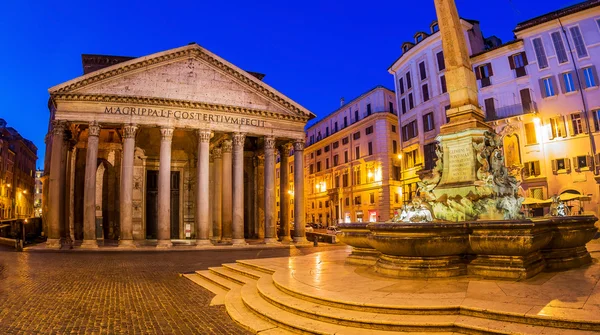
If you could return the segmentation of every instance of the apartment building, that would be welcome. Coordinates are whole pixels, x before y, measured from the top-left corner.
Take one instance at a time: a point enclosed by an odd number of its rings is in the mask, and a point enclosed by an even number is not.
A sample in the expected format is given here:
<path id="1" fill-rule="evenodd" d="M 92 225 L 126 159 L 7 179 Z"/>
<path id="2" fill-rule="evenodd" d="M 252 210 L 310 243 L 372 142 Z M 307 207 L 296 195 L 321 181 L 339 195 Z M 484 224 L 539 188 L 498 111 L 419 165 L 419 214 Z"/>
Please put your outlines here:
<path id="1" fill-rule="evenodd" d="M 600 1 L 596 0 L 574 5 L 518 24 L 514 31 L 516 39 L 503 44 L 495 37 L 484 38 L 477 21 L 462 20 L 464 30 L 479 91 L 479 101 L 486 114 L 486 121 L 503 136 L 507 167 L 522 181 L 522 196 L 547 200 L 551 195 L 567 193 L 585 196 L 591 200 L 573 209 L 598 212 L 599 189 L 597 184 L 599 164 L 594 143 L 598 141 L 600 98 L 597 70 L 600 60 Z M 434 21 L 429 33 L 416 33 L 414 41 L 403 44 L 403 53 L 388 70 L 395 78 L 397 98 L 400 108 L 399 121 L 402 131 L 403 179 L 407 201 L 415 194 L 418 174 L 433 167 L 435 145 L 440 125 L 446 122 L 445 112 L 449 100 L 446 92 L 441 38 Z M 544 214 L 540 208 L 536 214 Z"/>
<path id="2" fill-rule="evenodd" d="M 382 86 L 377 86 L 347 103 L 342 100 L 341 107 L 306 129 L 306 146 L 304 150 L 306 222 L 327 225 L 334 225 L 339 222 L 383 221 L 389 220 L 394 210 L 401 206 L 401 192 L 399 154 L 400 150 L 397 123 L 397 113 L 394 92 Z M 281 173 L 293 173 L 293 157 L 289 157 L 288 168 L 282 169 L 278 164 L 276 185 L 280 185 Z M 290 176 L 290 189 L 286 191 L 277 190 L 277 209 L 279 214 L 281 201 L 280 194 L 287 192 L 293 197 L 293 178 Z M 293 222 L 293 210 L 288 205 L 290 218 Z"/>

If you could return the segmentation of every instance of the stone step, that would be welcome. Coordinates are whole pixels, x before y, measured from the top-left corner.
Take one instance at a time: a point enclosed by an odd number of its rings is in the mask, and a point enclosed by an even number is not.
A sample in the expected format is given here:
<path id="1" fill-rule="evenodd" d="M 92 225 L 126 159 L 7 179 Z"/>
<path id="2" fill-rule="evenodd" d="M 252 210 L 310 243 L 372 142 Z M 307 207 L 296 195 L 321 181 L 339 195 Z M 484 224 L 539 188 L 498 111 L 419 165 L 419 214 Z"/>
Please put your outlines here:
<path id="1" fill-rule="evenodd" d="M 210 306 L 220 305 L 224 305 L 225 301 L 224 302 L 225 296 L 230 289 L 224 289 L 222 286 L 218 285 L 202 276 L 196 273 L 192 273 L 190 274 L 183 274 L 184 277 L 190 280 L 196 284 L 210 291 L 215 294 L 215 295 L 211 301 Z"/>
<path id="2" fill-rule="evenodd" d="M 313 334 L 334 334 L 361 335 L 365 334 L 378 335 L 392 335 L 398 332 L 392 331 L 360 328 L 352 327 L 326 322 L 305 317 L 287 311 L 279 308 L 263 299 L 258 292 L 256 285 L 244 285 L 241 289 L 242 300 L 249 310 L 253 311 L 257 315 L 277 325 L 282 328 L 297 332 Z M 452 331 L 439 329 L 435 334 L 452 334 Z M 425 332 L 406 332 L 405 334 L 428 334 Z"/>
<path id="3" fill-rule="evenodd" d="M 276 334 L 284 335 L 295 334 L 288 330 L 277 326 L 276 324 L 258 316 L 246 307 L 242 300 L 240 291 L 242 287 L 238 287 L 231 290 L 225 295 L 225 304 L 228 315 L 239 325 L 243 328 L 253 333 L 268 335 L 278 335 Z M 249 287 L 253 285 L 245 285 Z"/>
<path id="4" fill-rule="evenodd" d="M 256 281 L 250 278 L 235 271 L 222 267 L 209 267 L 209 271 L 214 274 L 222 277 L 239 285 L 244 285 L 248 283 L 253 283 Z"/>
<path id="5" fill-rule="evenodd" d="M 226 290 L 230 290 L 234 288 L 237 288 L 241 285 L 221 276 L 217 275 L 212 272 L 208 270 L 202 270 L 200 271 L 196 271 L 196 274 L 213 283 L 214 284 L 219 286 Z"/>
<path id="6" fill-rule="evenodd" d="M 237 260 L 236 263 L 242 266 L 247 267 L 266 274 L 273 274 L 275 271 L 268 268 L 257 265 L 252 263 L 252 262 L 244 260 Z"/>
<path id="7" fill-rule="evenodd" d="M 263 276 L 267 275 L 267 274 L 246 266 L 241 265 L 237 263 L 230 263 L 226 264 L 222 264 L 222 268 L 223 267 L 230 270 L 250 278 L 256 280 L 257 280 Z"/>

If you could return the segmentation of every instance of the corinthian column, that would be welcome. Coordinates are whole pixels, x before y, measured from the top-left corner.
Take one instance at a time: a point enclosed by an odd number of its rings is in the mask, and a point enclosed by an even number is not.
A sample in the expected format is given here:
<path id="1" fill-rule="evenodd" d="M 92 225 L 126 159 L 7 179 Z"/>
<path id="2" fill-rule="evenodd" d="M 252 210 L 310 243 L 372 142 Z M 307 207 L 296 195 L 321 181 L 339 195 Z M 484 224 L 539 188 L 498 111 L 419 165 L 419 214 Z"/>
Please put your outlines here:
<path id="1" fill-rule="evenodd" d="M 225 140 L 222 145 L 222 218 L 222 240 L 228 242 L 232 240 L 232 163 L 232 140 Z"/>
<path id="2" fill-rule="evenodd" d="M 291 145 L 286 143 L 279 148 L 280 154 L 280 212 L 281 238 L 281 242 L 290 242 L 290 228 L 289 203 L 290 195 L 288 191 L 289 185 L 289 156 L 291 148 Z"/>
<path id="3" fill-rule="evenodd" d="M 195 219 L 197 236 L 196 243 L 197 246 L 205 246 L 212 245 L 209 239 L 210 232 L 209 217 L 209 203 L 210 199 L 209 188 L 209 144 L 211 136 L 211 130 L 198 130 L 197 134 L 198 136 L 197 170 L 196 187 L 196 206 Z"/>
<path id="4" fill-rule="evenodd" d="M 64 174 L 60 169 L 63 152 L 63 146 L 65 130 L 65 121 L 54 120 L 52 123 L 52 139 L 49 180 L 46 184 L 48 189 L 48 212 L 47 217 L 48 237 L 46 245 L 47 248 L 56 249 L 61 249 L 60 234 L 60 225 L 62 218 L 60 217 L 61 209 L 60 185 L 65 181 L 61 179 Z"/>
<path id="5" fill-rule="evenodd" d="M 270 244 L 277 243 L 275 213 L 275 138 L 272 136 L 266 136 L 264 144 L 265 159 L 264 176 L 264 180 L 265 188 L 264 186 L 265 222 L 265 243 Z"/>
<path id="6" fill-rule="evenodd" d="M 294 220 L 295 223 L 293 241 L 296 245 L 309 245 L 310 243 L 306 240 L 305 233 L 305 213 L 304 190 L 304 165 L 303 167 L 304 159 L 303 152 L 305 143 L 304 140 L 296 140 L 294 143 Z"/>
<path id="7" fill-rule="evenodd" d="M 84 239 L 81 248 L 97 248 L 96 233 L 96 180 L 97 162 L 100 127 L 96 121 L 94 121 L 89 124 L 88 133 L 88 138 L 86 154 L 86 162 L 84 188 L 84 202 L 83 211 Z"/>
<path id="8" fill-rule="evenodd" d="M 123 151 L 120 192 L 120 232 L 119 247 L 135 247 L 133 240 L 133 226 L 132 222 L 133 204 L 133 178 L 135 143 L 135 137 L 138 127 L 134 124 L 130 124 L 123 127 Z"/>
<path id="9" fill-rule="evenodd" d="M 233 138 L 233 197 L 232 201 L 233 205 L 232 235 L 233 235 L 232 243 L 235 245 L 246 245 L 244 237 L 244 158 L 244 153 L 245 133 L 234 133 Z"/>
<path id="10" fill-rule="evenodd" d="M 158 239 L 157 248 L 170 248 L 172 245 L 170 238 L 170 205 L 170 201 L 171 157 L 171 147 L 174 128 L 163 127 L 160 129 L 161 133 L 160 156 L 159 165 L 158 188 L 158 230 L 157 235 Z"/>
<path id="11" fill-rule="evenodd" d="M 212 152 L 213 156 L 213 173 L 214 191 L 212 194 L 213 205 L 212 208 L 213 212 L 212 216 L 213 232 L 213 242 L 215 243 L 222 238 L 222 155 L 221 148 L 214 148 Z"/>

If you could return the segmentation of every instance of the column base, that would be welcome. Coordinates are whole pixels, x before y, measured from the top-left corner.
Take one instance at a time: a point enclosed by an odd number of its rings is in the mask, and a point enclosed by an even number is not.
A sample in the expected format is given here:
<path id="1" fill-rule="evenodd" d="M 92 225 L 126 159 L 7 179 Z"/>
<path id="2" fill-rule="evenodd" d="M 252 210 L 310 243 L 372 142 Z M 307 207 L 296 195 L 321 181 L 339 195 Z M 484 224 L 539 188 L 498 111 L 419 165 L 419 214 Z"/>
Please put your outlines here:
<path id="1" fill-rule="evenodd" d="M 99 249 L 98 244 L 96 240 L 86 240 L 84 239 L 80 247 L 82 249 Z"/>
<path id="2" fill-rule="evenodd" d="M 281 239 L 281 243 L 283 243 L 288 244 L 292 242 L 292 239 L 288 236 L 282 236 Z"/>
<path id="3" fill-rule="evenodd" d="M 127 240 L 119 240 L 118 248 L 135 248 L 137 247 L 133 241 L 134 240 Z"/>
<path id="4" fill-rule="evenodd" d="M 219 237 L 212 237 L 211 239 L 210 237 L 210 242 L 214 245 L 219 243 L 220 239 Z"/>
<path id="5" fill-rule="evenodd" d="M 62 246 L 61 241 L 60 239 L 52 239 L 48 238 L 46 242 L 46 248 L 49 249 L 54 249 L 58 250 L 61 249 Z"/>
<path id="6" fill-rule="evenodd" d="M 313 246 L 313 243 L 312 243 L 305 238 L 307 237 L 293 237 L 293 244 L 297 247 L 306 247 Z"/>
<path id="7" fill-rule="evenodd" d="M 167 249 L 172 247 L 173 245 L 171 241 L 172 240 L 158 240 L 156 248 L 160 248 Z"/>
<path id="8" fill-rule="evenodd" d="M 202 239 L 200 240 L 196 240 L 196 244 L 194 245 L 198 248 L 201 248 L 212 247 L 213 245 L 211 241 L 212 240 L 206 239 Z"/>
<path id="9" fill-rule="evenodd" d="M 278 238 L 264 238 L 264 243 L 267 244 L 272 244 L 270 245 L 276 244 L 280 244 L 280 242 L 276 239 Z"/>
<path id="10" fill-rule="evenodd" d="M 232 239 L 232 245 L 235 246 L 247 246 L 248 244 L 245 240 L 245 239 L 241 238 L 243 239 Z"/>

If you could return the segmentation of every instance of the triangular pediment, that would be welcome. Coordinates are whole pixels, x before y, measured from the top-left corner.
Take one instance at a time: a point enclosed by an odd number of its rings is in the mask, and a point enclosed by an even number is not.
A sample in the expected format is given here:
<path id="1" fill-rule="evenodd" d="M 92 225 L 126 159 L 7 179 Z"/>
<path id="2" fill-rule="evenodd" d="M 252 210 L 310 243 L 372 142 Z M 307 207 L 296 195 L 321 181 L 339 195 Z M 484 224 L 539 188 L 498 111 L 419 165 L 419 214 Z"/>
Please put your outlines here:
<path id="1" fill-rule="evenodd" d="M 312 113 L 251 75 L 197 45 L 193 44 L 121 63 L 91 73 L 54 87 L 49 90 L 52 95 L 63 94 L 76 94 L 80 95 L 141 97 L 177 101 L 185 101 L 263 111 L 306 119 L 314 117 Z"/>

